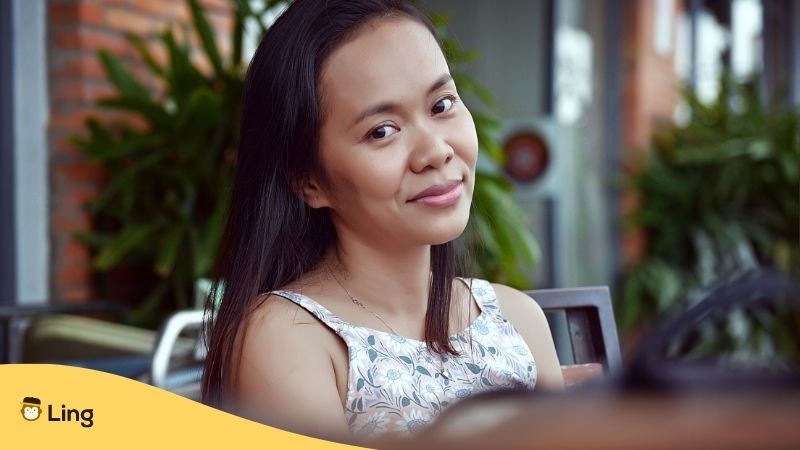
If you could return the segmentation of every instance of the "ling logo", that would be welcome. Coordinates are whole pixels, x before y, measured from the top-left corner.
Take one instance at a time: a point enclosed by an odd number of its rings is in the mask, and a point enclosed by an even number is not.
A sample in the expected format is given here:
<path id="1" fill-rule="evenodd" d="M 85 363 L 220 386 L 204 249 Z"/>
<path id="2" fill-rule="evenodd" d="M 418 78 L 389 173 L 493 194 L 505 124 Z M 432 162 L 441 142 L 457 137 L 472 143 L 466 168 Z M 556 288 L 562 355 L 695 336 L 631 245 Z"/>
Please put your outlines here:
<path id="1" fill-rule="evenodd" d="M 40 417 L 41 413 L 41 402 L 39 398 L 33 397 L 26 397 L 23 399 L 21 411 L 23 418 L 29 421 L 35 421 Z"/>
<path id="2" fill-rule="evenodd" d="M 85 428 L 89 428 L 93 426 L 94 422 L 94 409 L 88 409 L 81 410 L 69 408 L 62 404 L 61 407 L 60 416 L 54 414 L 53 405 L 48 403 L 47 408 L 47 421 L 52 422 L 64 422 L 81 421 L 80 425 Z M 23 399 L 21 412 L 24 419 L 28 421 L 35 421 L 43 414 L 41 399 L 34 397 L 26 397 Z"/>

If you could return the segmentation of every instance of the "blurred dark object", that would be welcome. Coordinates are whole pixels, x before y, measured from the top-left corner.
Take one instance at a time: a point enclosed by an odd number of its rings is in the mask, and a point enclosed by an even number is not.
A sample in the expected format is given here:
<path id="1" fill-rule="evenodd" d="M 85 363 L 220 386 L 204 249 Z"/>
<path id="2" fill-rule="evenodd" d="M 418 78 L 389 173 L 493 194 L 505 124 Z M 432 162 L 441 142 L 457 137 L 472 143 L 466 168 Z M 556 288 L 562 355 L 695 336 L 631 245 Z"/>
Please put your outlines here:
<path id="1" fill-rule="evenodd" d="M 432 426 L 410 440 L 381 442 L 380 448 L 397 449 L 405 448 L 436 449 L 648 449 L 800 449 L 800 390 L 771 389 L 762 391 L 743 390 L 726 392 L 712 391 L 667 394 L 654 392 L 576 391 L 565 394 L 547 394 L 494 393 L 468 399 L 446 411 Z"/>
<path id="2" fill-rule="evenodd" d="M 774 326 L 766 332 L 775 332 L 781 329 L 775 326 L 775 321 L 783 319 L 790 335 L 786 346 L 800 346 L 800 284 L 777 270 L 760 268 L 736 274 L 718 283 L 697 304 L 667 321 L 650 333 L 644 340 L 622 382 L 624 387 L 644 389 L 670 389 L 742 387 L 755 388 L 760 386 L 800 388 L 800 362 L 796 351 L 786 355 L 774 354 L 771 361 L 757 360 L 748 365 L 746 360 L 732 361 L 724 349 L 711 346 L 715 354 L 705 354 L 693 350 L 692 345 L 705 345 L 715 337 L 708 334 L 703 338 L 698 337 L 698 329 L 709 330 L 724 328 L 729 319 L 731 310 L 740 311 L 741 316 L 760 316 L 760 320 L 766 321 L 770 313 L 786 315 L 766 324 Z"/>

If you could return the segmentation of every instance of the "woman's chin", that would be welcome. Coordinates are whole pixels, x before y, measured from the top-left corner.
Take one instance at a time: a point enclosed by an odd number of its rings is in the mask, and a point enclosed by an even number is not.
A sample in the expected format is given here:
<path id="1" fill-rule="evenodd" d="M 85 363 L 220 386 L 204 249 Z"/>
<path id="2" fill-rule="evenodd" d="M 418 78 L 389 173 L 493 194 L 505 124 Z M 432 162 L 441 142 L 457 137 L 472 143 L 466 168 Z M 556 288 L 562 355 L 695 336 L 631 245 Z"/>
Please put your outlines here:
<path id="1" fill-rule="evenodd" d="M 465 218 L 458 220 L 451 220 L 446 223 L 432 223 L 425 226 L 426 237 L 425 241 L 431 245 L 441 245 L 459 238 L 465 230 L 469 219 L 468 213 Z"/>

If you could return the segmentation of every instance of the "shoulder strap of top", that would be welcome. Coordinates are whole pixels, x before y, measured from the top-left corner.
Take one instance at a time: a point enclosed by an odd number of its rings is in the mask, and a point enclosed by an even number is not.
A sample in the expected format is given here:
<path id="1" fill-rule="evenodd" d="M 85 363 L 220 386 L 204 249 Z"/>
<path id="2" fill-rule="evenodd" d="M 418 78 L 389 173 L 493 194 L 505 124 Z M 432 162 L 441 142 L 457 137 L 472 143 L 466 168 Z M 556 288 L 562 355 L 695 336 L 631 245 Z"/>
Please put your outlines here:
<path id="1" fill-rule="evenodd" d="M 497 298 L 496 293 L 490 282 L 481 279 L 471 278 L 463 279 L 471 288 L 472 293 L 480 309 L 490 315 L 502 318 L 499 302 Z"/>
<path id="2" fill-rule="evenodd" d="M 346 323 L 326 308 L 314 300 L 307 296 L 292 291 L 282 290 L 270 291 L 269 293 L 285 298 L 291 301 L 306 310 L 334 331 L 338 333 Z"/>

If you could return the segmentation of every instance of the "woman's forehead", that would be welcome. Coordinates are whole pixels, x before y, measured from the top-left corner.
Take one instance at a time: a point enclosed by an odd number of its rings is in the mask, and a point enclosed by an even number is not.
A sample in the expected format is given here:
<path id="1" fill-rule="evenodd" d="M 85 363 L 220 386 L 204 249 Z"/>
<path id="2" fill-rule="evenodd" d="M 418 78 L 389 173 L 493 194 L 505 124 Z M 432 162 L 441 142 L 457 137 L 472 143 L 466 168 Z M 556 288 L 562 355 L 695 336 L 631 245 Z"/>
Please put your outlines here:
<path id="1" fill-rule="evenodd" d="M 321 89 L 329 110 L 336 110 L 337 114 L 357 114 L 356 110 L 378 102 L 398 102 L 410 97 L 423 97 L 432 83 L 448 70 L 447 63 L 434 37 L 424 25 L 407 18 L 382 18 L 369 23 L 351 39 L 333 51 L 326 62 L 320 79 Z"/>

